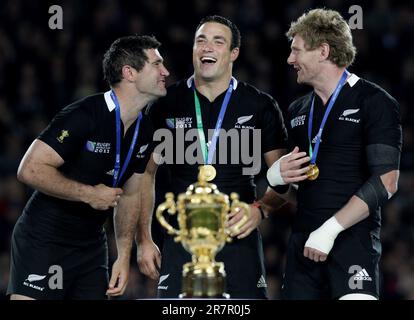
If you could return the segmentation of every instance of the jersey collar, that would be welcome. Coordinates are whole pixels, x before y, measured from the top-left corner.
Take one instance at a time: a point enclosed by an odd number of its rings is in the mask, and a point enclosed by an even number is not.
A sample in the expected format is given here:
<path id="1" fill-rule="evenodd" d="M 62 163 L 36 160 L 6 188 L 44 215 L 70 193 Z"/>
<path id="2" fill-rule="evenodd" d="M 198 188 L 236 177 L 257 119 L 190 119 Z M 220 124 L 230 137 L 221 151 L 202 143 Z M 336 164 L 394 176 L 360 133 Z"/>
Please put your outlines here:
<path id="1" fill-rule="evenodd" d="M 360 78 L 361 77 L 359 77 L 355 74 L 350 74 L 352 75 L 348 78 L 347 83 L 348 83 L 350 87 L 352 87 L 357 83 Z"/>
<path id="2" fill-rule="evenodd" d="M 187 87 L 190 88 L 192 87 L 192 82 L 194 78 L 194 75 L 191 76 L 191 77 L 187 79 L 186 84 L 187 82 Z M 236 90 L 238 83 L 238 82 L 236 78 L 232 76 L 233 84 L 233 91 Z"/>
<path id="3" fill-rule="evenodd" d="M 115 104 L 112 99 L 110 95 L 111 91 L 110 90 L 106 92 L 105 91 L 104 96 L 107 107 L 110 113 L 111 112 L 115 109 Z"/>

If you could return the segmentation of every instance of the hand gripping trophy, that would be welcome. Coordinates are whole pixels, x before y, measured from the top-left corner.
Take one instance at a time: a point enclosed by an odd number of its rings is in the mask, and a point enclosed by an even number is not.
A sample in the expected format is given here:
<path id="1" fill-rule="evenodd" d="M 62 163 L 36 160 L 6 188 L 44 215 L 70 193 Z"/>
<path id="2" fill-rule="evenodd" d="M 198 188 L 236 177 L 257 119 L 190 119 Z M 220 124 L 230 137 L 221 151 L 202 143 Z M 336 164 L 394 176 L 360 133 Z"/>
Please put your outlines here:
<path id="1" fill-rule="evenodd" d="M 226 288 L 224 263 L 215 261 L 216 254 L 222 249 L 226 242 L 233 240 L 230 236 L 231 232 L 241 227 L 246 221 L 250 212 L 250 208 L 246 203 L 239 201 L 236 192 L 230 195 L 232 202 L 230 206 L 228 195 L 219 192 L 215 184 L 209 183 L 214 177 L 207 166 L 201 166 L 199 170 L 198 181 L 188 187 L 186 192 L 179 195 L 176 204 L 172 193 L 165 194 L 166 201 L 158 206 L 156 213 L 157 218 L 163 227 L 167 229 L 168 233 L 176 236 L 174 240 L 181 242 L 183 246 L 192 256 L 192 261 L 183 265 L 182 293 L 179 298 L 229 298 L 229 294 L 225 293 Z M 245 211 L 242 219 L 230 229 L 225 227 L 228 211 L 241 210 Z M 165 209 L 173 216 L 178 210 L 178 218 L 179 230 L 172 227 L 163 216 Z"/>

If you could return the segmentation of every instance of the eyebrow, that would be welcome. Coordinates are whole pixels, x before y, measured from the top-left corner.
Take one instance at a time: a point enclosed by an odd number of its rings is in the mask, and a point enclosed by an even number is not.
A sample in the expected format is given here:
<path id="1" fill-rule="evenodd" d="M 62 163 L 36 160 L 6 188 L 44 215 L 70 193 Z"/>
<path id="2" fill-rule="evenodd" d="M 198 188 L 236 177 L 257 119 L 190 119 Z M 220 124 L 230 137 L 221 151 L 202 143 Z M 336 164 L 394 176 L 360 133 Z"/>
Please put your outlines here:
<path id="1" fill-rule="evenodd" d="M 224 40 L 222 41 L 227 42 L 226 38 L 224 36 L 216 35 L 214 37 L 213 35 L 213 40 Z M 203 38 L 201 39 L 205 39 L 207 38 L 206 35 L 202 34 L 198 35 L 196 38 L 196 39 Z"/>
<path id="2" fill-rule="evenodd" d="M 152 63 L 163 63 L 164 60 L 162 58 L 159 58 L 155 59 L 156 60 L 149 62 Z"/>

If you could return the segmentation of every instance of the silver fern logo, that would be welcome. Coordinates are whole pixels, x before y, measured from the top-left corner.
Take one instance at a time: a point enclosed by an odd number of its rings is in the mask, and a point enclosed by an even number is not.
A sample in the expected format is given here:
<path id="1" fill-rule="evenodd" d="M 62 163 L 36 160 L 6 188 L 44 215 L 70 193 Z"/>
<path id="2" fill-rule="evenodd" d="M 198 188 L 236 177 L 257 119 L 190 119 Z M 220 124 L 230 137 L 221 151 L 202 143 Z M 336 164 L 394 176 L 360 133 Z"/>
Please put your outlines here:
<path id="1" fill-rule="evenodd" d="M 344 110 L 343 114 L 341 115 L 344 117 L 348 116 L 349 115 L 354 114 L 358 112 L 359 112 L 360 109 L 347 109 L 349 110 Z"/>
<path id="2" fill-rule="evenodd" d="M 171 275 L 169 274 L 165 274 L 167 275 L 161 275 L 159 279 L 158 286 L 158 290 L 167 290 L 168 288 L 168 286 L 164 286 L 160 285 Z"/>
<path id="3" fill-rule="evenodd" d="M 146 145 L 141 146 L 136 156 L 138 158 L 142 158 L 144 157 L 144 153 L 147 149 L 149 145 L 150 144 L 146 144 Z"/>
<path id="4" fill-rule="evenodd" d="M 26 281 L 33 282 L 43 280 L 45 277 L 46 279 L 46 275 L 39 275 L 35 274 L 31 274 L 27 277 Z"/>
<path id="5" fill-rule="evenodd" d="M 243 116 L 238 118 L 236 124 L 235 123 L 235 128 L 240 129 L 253 129 L 256 127 L 252 126 L 248 126 L 242 125 L 249 121 L 253 118 L 253 115 L 249 115 L 247 116 Z"/>
<path id="6" fill-rule="evenodd" d="M 250 116 L 244 116 L 240 117 L 237 119 L 237 123 L 235 123 L 240 125 L 248 121 L 253 118 L 253 115 L 248 115 Z"/>
<path id="7" fill-rule="evenodd" d="M 357 124 L 358 123 L 360 122 L 360 118 L 353 118 L 356 116 L 350 117 L 348 116 L 356 114 L 360 111 L 359 107 L 358 109 L 350 109 L 344 110 L 340 117 L 339 116 L 339 120 L 344 121 L 352 122 Z"/>

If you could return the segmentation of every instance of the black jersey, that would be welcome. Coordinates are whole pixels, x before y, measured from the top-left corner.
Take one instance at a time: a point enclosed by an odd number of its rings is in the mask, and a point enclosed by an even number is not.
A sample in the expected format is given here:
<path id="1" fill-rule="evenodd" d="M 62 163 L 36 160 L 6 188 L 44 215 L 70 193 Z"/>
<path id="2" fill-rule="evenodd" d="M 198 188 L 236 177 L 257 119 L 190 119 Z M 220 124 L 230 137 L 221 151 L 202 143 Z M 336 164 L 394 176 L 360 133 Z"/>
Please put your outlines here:
<path id="1" fill-rule="evenodd" d="M 59 112 L 47 128 L 42 132 L 38 138 L 50 146 L 62 157 L 65 163 L 57 169 L 68 178 L 89 185 L 103 184 L 112 187 L 116 148 L 116 133 L 115 106 L 108 91 L 104 94 L 98 94 L 84 98 L 66 107 Z M 80 202 L 63 200 L 35 191 L 23 211 L 28 215 L 37 217 L 40 225 L 46 226 L 45 233 L 52 237 L 62 237 L 67 238 L 92 237 L 98 233 L 102 233 L 102 226 L 110 212 L 96 210 L 84 203 Z M 150 144 L 152 140 L 152 125 L 144 114 L 141 122 L 137 140 L 128 166 L 118 185 L 120 188 L 133 173 L 143 173 L 151 151 Z M 121 139 L 121 169 L 130 147 L 137 119 Z M 121 135 L 125 131 L 121 120 Z"/>
<path id="2" fill-rule="evenodd" d="M 353 74 L 342 89 L 330 113 L 323 132 L 316 162 L 320 170 L 319 177 L 314 181 L 307 180 L 299 184 L 297 200 L 298 204 L 298 213 L 296 228 L 303 231 L 313 231 L 334 214 L 351 198 L 370 176 L 365 154 L 366 146 L 374 144 L 384 144 L 400 149 L 402 143 L 399 106 L 396 100 L 380 87 Z M 308 129 L 309 113 L 313 94 L 310 93 L 293 102 L 290 106 L 286 120 L 291 146 L 299 145 L 300 151 L 309 151 Z M 315 95 L 314 115 L 312 133 L 311 138 L 313 149 L 317 133 L 326 109 L 319 97 Z M 359 224 L 371 230 L 376 229 L 380 226 L 380 215 L 378 209 L 377 212 L 371 212 L 369 217 Z"/>
<path id="3" fill-rule="evenodd" d="M 217 171 L 217 176 L 212 182 L 217 185 L 220 191 L 226 193 L 237 192 L 242 200 L 251 203 L 255 198 L 255 187 L 252 175 L 243 175 L 243 168 L 249 168 L 253 165 L 243 161 L 243 150 L 245 151 L 248 144 L 249 154 L 253 156 L 253 135 L 249 134 L 249 141 L 241 139 L 242 131 L 251 133 L 255 130 L 260 130 L 261 138 L 259 142 L 261 151 L 259 155 L 254 155 L 260 159 L 263 154 L 272 150 L 286 148 L 287 138 L 282 115 L 275 100 L 267 94 L 243 82 L 239 82 L 233 77 L 234 88 L 222 124 L 222 129 L 228 132 L 233 131 L 240 140 L 236 143 L 227 142 L 226 156 L 227 162 L 222 162 L 219 147 L 221 137 L 218 139 L 214 165 Z M 180 143 L 179 136 L 184 137 L 190 129 L 196 129 L 197 125 L 193 90 L 191 86 L 193 77 L 187 80 L 179 82 L 169 87 L 167 96 L 160 99 L 150 107 L 149 113 L 156 129 L 165 128 L 169 130 L 174 137 L 174 144 Z M 184 192 L 189 185 L 197 181 L 198 165 L 190 164 L 176 152 L 173 160 L 170 164 L 172 185 L 172 192 L 177 193 Z M 209 134 L 215 127 L 226 92 L 221 93 L 212 103 L 197 91 L 198 98 L 200 102 L 204 133 L 207 141 Z M 185 150 L 198 139 L 198 134 L 192 139 L 184 142 Z M 184 132 L 178 134 L 179 129 Z M 202 159 L 198 164 L 203 164 Z"/>

